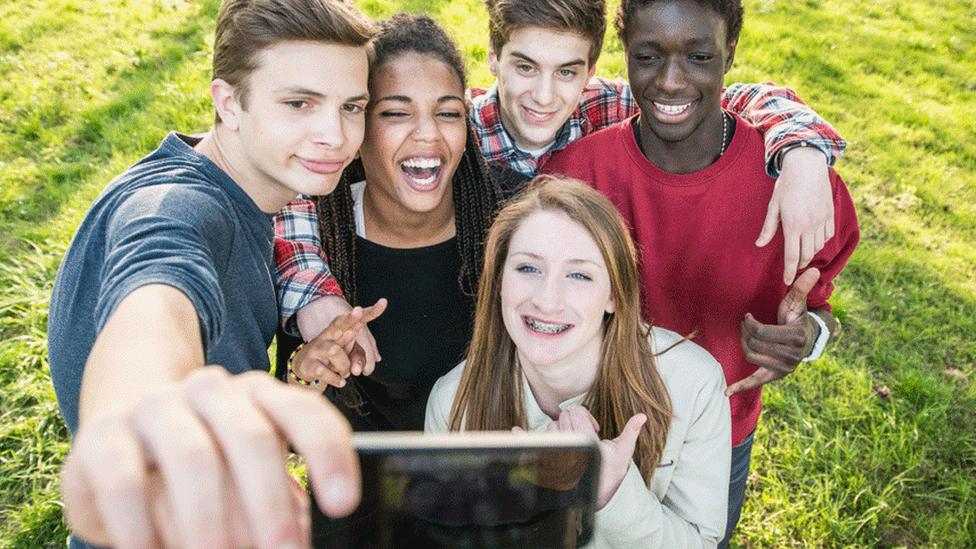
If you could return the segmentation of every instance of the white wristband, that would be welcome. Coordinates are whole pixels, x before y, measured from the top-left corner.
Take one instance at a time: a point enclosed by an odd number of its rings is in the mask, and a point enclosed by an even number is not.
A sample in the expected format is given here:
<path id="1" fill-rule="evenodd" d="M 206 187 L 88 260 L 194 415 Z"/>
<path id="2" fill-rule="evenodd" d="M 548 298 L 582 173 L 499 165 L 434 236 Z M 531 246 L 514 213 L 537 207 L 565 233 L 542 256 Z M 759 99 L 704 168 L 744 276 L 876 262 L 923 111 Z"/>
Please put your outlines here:
<path id="1" fill-rule="evenodd" d="M 830 332 L 824 320 L 818 315 L 808 310 L 807 314 L 811 316 L 819 328 L 819 333 L 816 339 L 809 355 L 802 360 L 802 362 L 809 362 L 820 358 L 830 337 Z"/>

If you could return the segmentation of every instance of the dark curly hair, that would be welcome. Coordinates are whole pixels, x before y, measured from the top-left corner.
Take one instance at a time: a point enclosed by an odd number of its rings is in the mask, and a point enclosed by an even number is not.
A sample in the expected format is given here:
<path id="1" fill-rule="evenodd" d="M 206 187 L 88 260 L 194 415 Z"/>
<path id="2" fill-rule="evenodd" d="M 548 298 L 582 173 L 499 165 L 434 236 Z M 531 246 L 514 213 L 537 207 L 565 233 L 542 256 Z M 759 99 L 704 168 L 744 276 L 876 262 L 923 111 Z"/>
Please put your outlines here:
<path id="1" fill-rule="evenodd" d="M 703 7 L 712 9 L 724 19 L 726 26 L 726 36 L 728 45 L 737 41 L 742 27 L 744 11 L 741 0 L 693 0 Z M 632 20 L 634 15 L 637 10 L 647 7 L 661 0 L 621 0 L 614 21 L 615 30 L 621 42 L 626 46 L 626 33 L 628 22 Z"/>
<path id="2" fill-rule="evenodd" d="M 461 261 L 458 283 L 465 294 L 473 295 L 476 291 L 484 253 L 484 240 L 500 201 L 500 193 L 488 174 L 487 166 L 479 151 L 477 139 L 468 120 L 468 135 L 464 152 L 452 180 L 455 209 L 456 240 Z M 363 180 L 365 175 L 361 162 L 357 161 L 345 170 L 335 191 L 316 200 L 323 248 L 328 257 L 331 271 L 351 304 L 356 305 L 356 237 L 350 184 Z M 374 43 L 374 59 L 370 67 L 371 86 L 380 68 L 404 54 L 417 53 L 431 56 L 442 61 L 455 72 L 462 85 L 466 87 L 466 76 L 462 57 L 453 41 L 439 25 L 426 15 L 409 15 L 400 13 L 383 22 L 379 34 Z"/>

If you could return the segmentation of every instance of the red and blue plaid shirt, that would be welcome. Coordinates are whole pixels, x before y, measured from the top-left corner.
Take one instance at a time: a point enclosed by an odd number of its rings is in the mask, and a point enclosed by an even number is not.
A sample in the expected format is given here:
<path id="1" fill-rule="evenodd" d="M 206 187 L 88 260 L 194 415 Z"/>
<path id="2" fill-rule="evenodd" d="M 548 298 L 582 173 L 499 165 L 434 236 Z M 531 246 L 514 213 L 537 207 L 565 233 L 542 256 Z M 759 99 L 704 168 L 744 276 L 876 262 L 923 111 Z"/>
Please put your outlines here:
<path id="1" fill-rule="evenodd" d="M 531 178 L 551 155 L 579 138 L 627 119 L 638 112 L 638 106 L 627 82 L 594 77 L 583 90 L 578 106 L 569 119 L 557 133 L 553 144 L 545 153 L 538 157 L 517 148 L 513 139 L 502 124 L 497 88 L 479 89 L 474 87 L 470 92 L 473 106 L 470 117 L 480 142 L 481 152 L 488 162 L 502 163 Z M 758 128 L 765 136 L 767 171 L 774 178 L 778 176 L 780 152 L 796 146 L 810 146 L 822 151 L 832 165 L 843 153 L 846 143 L 837 132 L 802 101 L 793 90 L 765 83 L 761 84 L 734 84 L 723 91 L 722 106 L 727 110 L 735 112 Z"/>
<path id="2" fill-rule="evenodd" d="M 557 132 L 553 146 L 538 158 L 517 148 L 502 124 L 496 88 L 470 90 L 473 106 L 470 117 L 480 142 L 481 152 L 488 162 L 502 163 L 527 176 L 532 177 L 552 154 L 579 138 L 622 121 L 636 113 L 638 108 L 628 84 L 621 80 L 593 78 L 584 89 L 577 108 L 563 127 Z M 726 89 L 723 96 L 723 108 L 737 113 L 759 129 L 765 137 L 767 172 L 777 178 L 782 153 L 796 146 L 810 146 L 822 151 L 832 165 L 843 153 L 846 143 L 829 124 L 803 103 L 793 90 L 766 84 L 735 84 Z M 280 319 L 286 330 L 296 335 L 294 316 L 301 307 L 324 295 L 342 295 L 342 291 L 332 276 L 320 244 L 317 216 L 313 200 L 300 198 L 292 202 L 275 217 L 275 255 Z"/>

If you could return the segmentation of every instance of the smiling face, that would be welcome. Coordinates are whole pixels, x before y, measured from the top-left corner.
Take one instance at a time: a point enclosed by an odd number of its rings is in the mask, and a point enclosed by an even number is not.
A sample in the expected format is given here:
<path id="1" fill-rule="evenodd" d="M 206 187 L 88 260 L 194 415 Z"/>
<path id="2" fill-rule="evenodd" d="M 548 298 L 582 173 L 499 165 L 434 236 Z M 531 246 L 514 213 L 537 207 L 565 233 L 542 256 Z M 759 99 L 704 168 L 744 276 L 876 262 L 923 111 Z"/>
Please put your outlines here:
<path id="1" fill-rule="evenodd" d="M 721 111 L 721 93 L 725 73 L 731 65 L 736 43 L 727 44 L 725 22 L 717 12 L 691 0 L 669 0 L 654 3 L 635 12 L 627 25 L 626 46 L 629 80 L 641 111 L 641 136 L 648 151 L 670 147 L 669 154 L 677 154 L 672 145 L 680 143 L 689 144 L 688 153 L 700 155 L 702 150 L 717 150 L 721 141 L 722 118 Z"/>
<path id="2" fill-rule="evenodd" d="M 585 228 L 561 211 L 541 210 L 529 215 L 513 233 L 503 268 L 501 287 L 501 316 L 524 368 L 544 369 L 570 365 L 583 376 L 596 373 L 604 331 L 604 315 L 614 311 L 609 274 L 602 255 L 595 241 Z"/>
<path id="3" fill-rule="evenodd" d="M 528 151 L 543 149 L 552 143 L 558 131 L 574 112 L 583 90 L 594 70 L 587 62 L 590 55 L 590 41 L 580 35 L 543 29 L 538 27 L 529 27 L 514 31 L 500 52 L 489 51 L 489 66 L 497 81 L 502 122 L 518 147 Z"/>
<path id="4" fill-rule="evenodd" d="M 361 152 L 370 192 L 377 191 L 378 204 L 395 204 L 398 208 L 420 213 L 451 206 L 452 177 L 463 155 L 467 136 L 464 90 L 458 75 L 446 64 L 435 57 L 416 53 L 407 53 L 389 60 L 375 71 L 365 140 Z"/>
<path id="5" fill-rule="evenodd" d="M 363 139 L 367 98 L 367 54 L 364 48 L 313 42 L 279 42 L 258 55 L 258 66 L 248 77 L 248 91 L 244 104 L 225 81 L 215 81 L 213 85 L 223 128 L 231 131 L 234 140 L 232 156 L 228 160 L 233 177 L 264 211 L 275 211 L 298 194 L 321 195 L 330 193 L 335 187 L 343 169 L 353 158 Z"/>

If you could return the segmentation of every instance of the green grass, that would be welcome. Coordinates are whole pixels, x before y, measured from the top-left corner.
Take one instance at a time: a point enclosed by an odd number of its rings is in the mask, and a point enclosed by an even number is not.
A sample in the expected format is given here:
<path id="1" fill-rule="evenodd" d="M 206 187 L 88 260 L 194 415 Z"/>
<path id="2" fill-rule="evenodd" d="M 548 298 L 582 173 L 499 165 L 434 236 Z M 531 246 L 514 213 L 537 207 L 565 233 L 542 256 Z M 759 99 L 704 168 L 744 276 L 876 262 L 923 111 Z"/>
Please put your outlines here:
<path id="1" fill-rule="evenodd" d="M 976 547 L 976 75 L 976 2 L 968 0 L 904 3 L 893 0 L 746 0 L 746 23 L 730 82 L 772 80 L 795 88 L 846 136 L 851 148 L 839 165 L 859 208 L 863 242 L 839 282 L 833 302 L 846 332 L 827 357 L 767 389 L 738 543 L 748 547 Z M 48 296 L 59 260 L 88 204 L 109 179 L 154 147 L 168 130 L 202 131 L 212 119 L 206 96 L 212 28 L 218 1 L 27 0 L 0 3 L 0 270 L 0 547 L 60 547 L 66 536 L 58 499 L 58 469 L 68 448 L 68 436 L 58 414 L 48 374 L 45 345 Z M 358 4 L 376 17 L 402 10 L 430 12 L 447 25 L 468 57 L 472 84 L 490 83 L 484 61 L 487 36 L 483 10 L 478 0 L 359 0 Z M 613 77 L 625 73 L 620 44 L 610 35 L 597 72 Z M 875 386 L 890 389 L 888 398 L 879 397 Z"/>

